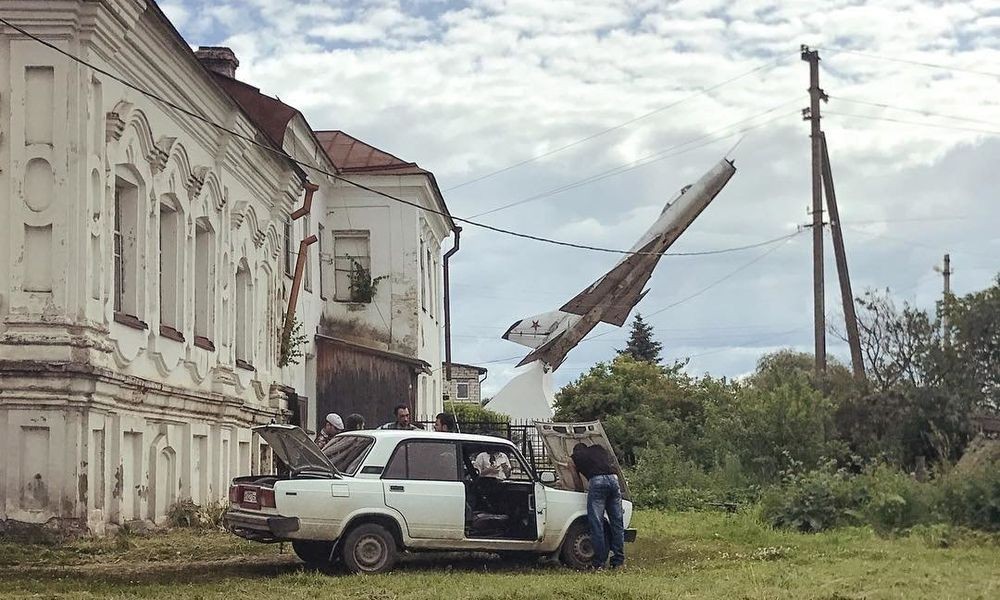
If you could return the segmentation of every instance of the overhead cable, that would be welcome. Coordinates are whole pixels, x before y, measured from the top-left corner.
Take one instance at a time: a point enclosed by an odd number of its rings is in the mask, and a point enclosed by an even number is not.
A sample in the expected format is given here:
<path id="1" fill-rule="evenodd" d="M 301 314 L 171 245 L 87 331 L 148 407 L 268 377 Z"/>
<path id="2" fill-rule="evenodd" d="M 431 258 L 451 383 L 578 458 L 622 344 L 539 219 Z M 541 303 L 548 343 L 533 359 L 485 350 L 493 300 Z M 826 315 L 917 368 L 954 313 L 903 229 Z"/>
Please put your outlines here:
<path id="1" fill-rule="evenodd" d="M 877 60 L 906 64 L 928 68 L 980 75 L 989 77 L 1000 78 L 1000 73 L 985 71 L 950 65 L 892 57 L 854 50 L 828 47 L 816 47 L 817 49 L 838 54 L 851 54 Z"/>
<path id="2" fill-rule="evenodd" d="M 688 95 L 681 99 L 611 127 L 564 145 L 531 157 L 448 188 L 444 191 L 452 191 L 476 183 L 566 150 L 595 139 L 662 112 L 702 95 L 710 92 L 758 72 L 773 68 L 788 58 L 782 57 L 776 60 L 761 65 L 741 74 Z"/>
<path id="3" fill-rule="evenodd" d="M 798 98 L 783 103 L 757 114 L 676 145 L 649 154 L 631 162 L 537 194 L 475 214 L 470 218 L 477 218 L 561 193 L 639 168 L 644 167 L 655 162 L 702 148 L 737 135 L 740 135 L 767 125 L 775 121 L 793 114 L 797 115 L 801 112 L 797 110 L 788 113 L 784 113 L 760 123 L 733 131 L 719 138 L 676 152 L 672 151 L 716 135 L 733 127 L 774 112 L 779 109 L 792 103 L 798 102 Z"/>
<path id="4" fill-rule="evenodd" d="M 918 114 L 926 116 L 937 117 L 985 125 L 1000 128 L 1000 123 L 960 116 L 937 113 L 921 109 L 902 107 L 893 104 L 876 102 L 835 96 L 831 96 L 832 100 L 893 110 Z"/>
<path id="5" fill-rule="evenodd" d="M 283 149 L 262 143 L 253 138 L 226 127 L 155 93 L 80 58 L 29 32 L 1 17 L 0 22 L 5 25 L 68 58 L 116 81 L 129 88 L 179 112 L 204 123 L 220 131 L 227 133 L 263 150 L 274 154 L 291 163 L 357 188 L 428 213 L 437 214 L 461 223 L 498 233 L 548 244 L 597 252 L 626 255 L 654 255 L 658 253 L 641 252 L 569 242 L 515 231 L 478 222 L 465 218 L 454 216 L 447 212 L 424 206 L 419 203 L 400 198 L 354 181 L 346 177 L 298 160 L 286 153 Z"/>
<path id="6" fill-rule="evenodd" d="M 941 129 L 981 133 L 989 135 L 1000 135 L 1000 130 L 988 130 L 977 128 L 965 127 L 954 125 L 948 125 L 899 119 L 888 117 L 850 113 L 846 113 L 835 111 L 825 110 L 823 114 L 871 120 L 876 120 Z"/>

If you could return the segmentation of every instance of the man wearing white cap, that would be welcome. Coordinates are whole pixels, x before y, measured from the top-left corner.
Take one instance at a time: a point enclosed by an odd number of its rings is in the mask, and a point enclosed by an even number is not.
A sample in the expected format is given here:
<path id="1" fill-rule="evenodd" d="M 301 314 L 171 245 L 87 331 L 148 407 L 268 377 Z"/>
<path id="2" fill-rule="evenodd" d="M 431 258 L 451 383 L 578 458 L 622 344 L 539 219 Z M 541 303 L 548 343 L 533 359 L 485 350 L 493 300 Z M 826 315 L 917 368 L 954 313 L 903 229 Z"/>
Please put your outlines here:
<path id="1" fill-rule="evenodd" d="M 319 448 L 324 448 L 329 441 L 336 435 L 344 430 L 344 424 L 342 418 L 336 413 L 330 413 L 326 416 L 324 424 L 318 433 L 314 441 Z"/>

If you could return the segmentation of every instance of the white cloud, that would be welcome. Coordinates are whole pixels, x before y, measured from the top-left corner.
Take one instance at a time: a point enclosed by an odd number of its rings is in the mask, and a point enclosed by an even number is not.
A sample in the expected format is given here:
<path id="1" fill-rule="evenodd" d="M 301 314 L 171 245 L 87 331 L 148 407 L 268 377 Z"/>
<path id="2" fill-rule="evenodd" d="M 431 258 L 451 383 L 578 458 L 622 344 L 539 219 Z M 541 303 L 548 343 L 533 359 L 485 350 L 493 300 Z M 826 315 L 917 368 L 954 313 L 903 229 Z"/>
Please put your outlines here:
<path id="1" fill-rule="evenodd" d="M 949 250 L 958 271 L 953 281 L 959 293 L 987 285 L 996 269 L 1000 208 L 994 198 L 996 160 L 1000 147 L 997 135 L 843 116 L 835 112 L 1000 132 L 998 78 L 924 67 L 838 51 L 847 48 L 869 55 L 984 71 L 1000 71 L 1000 18 L 995 1 L 835 0 L 660 1 L 656 0 L 474 0 L 461 7 L 448 2 L 254 0 L 249 3 L 194 1 L 163 4 L 192 43 L 231 43 L 240 56 L 240 77 L 298 106 L 316 128 L 339 128 L 436 172 L 443 189 L 552 150 L 670 104 L 772 61 L 774 65 L 595 139 L 445 195 L 454 214 L 470 215 L 587 178 L 787 103 L 750 124 L 781 116 L 780 120 L 750 132 L 735 154 L 738 175 L 674 247 L 686 251 L 741 245 L 775 237 L 808 220 L 805 210 L 810 200 L 808 127 L 796 112 L 807 104 L 807 66 L 797 56 L 801 42 L 821 48 L 822 86 L 832 98 L 823 108 L 843 220 L 863 222 L 845 230 L 855 290 L 889 286 L 930 307 L 941 283 L 931 268 Z M 695 355 L 688 371 L 735 375 L 750 371 L 760 353 L 785 345 L 811 350 L 811 273 L 808 235 L 803 235 L 706 292 L 651 318 L 669 357 Z M 521 348 L 497 338 L 517 318 L 555 308 L 603 273 L 618 258 L 502 237 L 466 226 L 452 274 L 455 340 L 455 360 L 474 362 L 519 355 Z M 484 221 L 536 234 L 601 245 L 629 247 L 676 189 L 696 178 L 735 142 L 736 137 L 699 148 L 708 138 L 683 147 L 686 153 L 486 217 Z M 763 249 L 704 257 L 663 259 L 638 310 L 648 314 L 698 292 L 768 250 Z M 625 333 L 602 325 L 603 341 L 580 345 L 556 376 L 562 383 L 611 353 Z M 849 98 L 988 122 L 992 125 L 852 103 Z M 830 319 L 840 311 L 832 261 L 827 282 Z M 516 360 L 491 365 L 490 386 L 501 384 Z M 831 341 L 831 352 L 844 358 L 847 352 Z M 972 220 L 944 220 L 957 214 Z"/>

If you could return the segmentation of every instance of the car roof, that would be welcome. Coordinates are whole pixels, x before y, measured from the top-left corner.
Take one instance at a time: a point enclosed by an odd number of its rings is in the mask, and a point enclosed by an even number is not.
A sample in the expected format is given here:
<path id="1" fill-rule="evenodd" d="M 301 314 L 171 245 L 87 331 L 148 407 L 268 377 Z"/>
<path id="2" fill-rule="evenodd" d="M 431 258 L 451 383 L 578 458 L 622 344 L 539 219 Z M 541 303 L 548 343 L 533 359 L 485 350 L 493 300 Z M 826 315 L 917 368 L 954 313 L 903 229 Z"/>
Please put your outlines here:
<path id="1" fill-rule="evenodd" d="M 358 435 L 370 436 L 379 439 L 399 440 L 406 439 L 423 439 L 434 440 L 475 442 L 499 444 L 514 446 L 513 442 L 502 437 L 472 434 L 430 431 L 424 430 L 388 430 L 377 429 L 373 430 L 359 430 L 343 432 L 337 436 Z"/>

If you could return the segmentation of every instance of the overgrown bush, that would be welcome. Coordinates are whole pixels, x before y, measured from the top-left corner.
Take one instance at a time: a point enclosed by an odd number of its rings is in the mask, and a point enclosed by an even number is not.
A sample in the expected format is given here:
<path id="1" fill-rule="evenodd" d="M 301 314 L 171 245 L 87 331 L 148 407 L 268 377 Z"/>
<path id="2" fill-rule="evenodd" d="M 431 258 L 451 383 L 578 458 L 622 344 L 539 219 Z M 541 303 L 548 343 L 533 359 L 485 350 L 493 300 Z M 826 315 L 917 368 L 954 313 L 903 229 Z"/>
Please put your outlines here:
<path id="1" fill-rule="evenodd" d="M 221 529 L 223 516 L 227 507 L 225 503 L 214 501 L 203 507 L 195 503 L 190 499 L 182 499 L 169 507 L 167 513 L 167 526 L 178 528 L 190 528 Z"/>
<path id="2" fill-rule="evenodd" d="M 760 488 L 749 483 L 735 457 L 728 456 L 721 466 L 705 471 L 694 461 L 685 457 L 681 449 L 675 446 L 641 450 L 636 465 L 628 471 L 628 480 L 636 506 L 672 510 L 690 510 L 712 508 L 734 508 L 758 501 Z"/>
<path id="3" fill-rule="evenodd" d="M 709 502 L 717 501 L 716 494 L 711 491 L 713 487 L 711 480 L 694 462 L 683 457 L 680 450 L 674 445 L 662 448 L 648 449 L 641 452 L 634 468 L 630 470 L 629 482 L 634 502 L 639 506 L 675 510 L 686 510 L 704 508 Z"/>
<path id="4" fill-rule="evenodd" d="M 919 482 L 911 476 L 887 465 L 879 465 L 853 480 L 855 499 L 861 503 L 862 520 L 880 532 L 903 531 L 921 523 L 929 523 L 939 520 L 936 514 L 938 502 L 938 486 L 928 483 Z"/>
<path id="5" fill-rule="evenodd" d="M 889 465 L 882 464 L 855 474 L 846 469 L 835 469 L 832 465 L 798 474 L 789 475 L 783 485 L 772 487 L 763 497 L 760 505 L 761 517 L 774 526 L 813 532 L 844 525 L 867 525 L 881 533 L 897 533 L 938 524 L 991 532 L 1000 532 L 1000 471 L 993 465 L 969 471 L 953 471 L 926 482 L 919 482 L 911 476 Z"/>
<path id="6" fill-rule="evenodd" d="M 1000 463 L 988 463 L 969 470 L 954 470 L 941 478 L 941 486 L 940 509 L 952 524 L 990 532 L 1000 532 Z"/>
<path id="7" fill-rule="evenodd" d="M 805 532 L 816 532 L 839 526 L 858 522 L 860 516 L 857 510 L 858 500 L 848 472 L 828 463 L 820 468 L 802 473 L 787 473 L 784 484 L 770 489 L 763 495 L 761 502 L 761 513 L 764 519 L 776 527 L 790 528 Z"/>
<path id="8" fill-rule="evenodd" d="M 200 520 L 199 515 L 201 508 L 190 499 L 183 499 L 176 502 L 168 508 L 167 515 L 167 522 L 170 527 L 195 527 L 200 525 Z"/>

